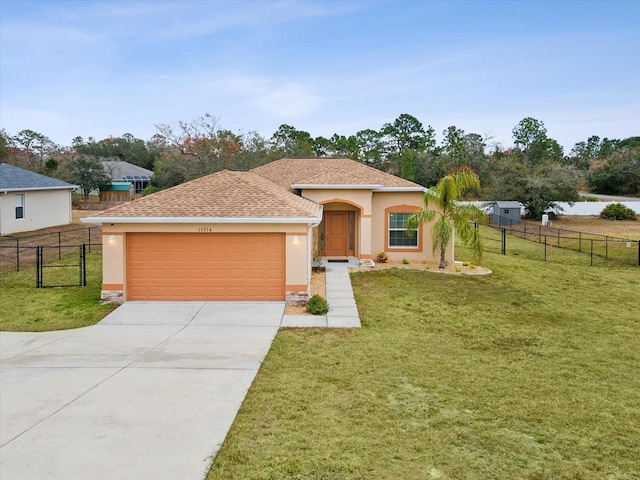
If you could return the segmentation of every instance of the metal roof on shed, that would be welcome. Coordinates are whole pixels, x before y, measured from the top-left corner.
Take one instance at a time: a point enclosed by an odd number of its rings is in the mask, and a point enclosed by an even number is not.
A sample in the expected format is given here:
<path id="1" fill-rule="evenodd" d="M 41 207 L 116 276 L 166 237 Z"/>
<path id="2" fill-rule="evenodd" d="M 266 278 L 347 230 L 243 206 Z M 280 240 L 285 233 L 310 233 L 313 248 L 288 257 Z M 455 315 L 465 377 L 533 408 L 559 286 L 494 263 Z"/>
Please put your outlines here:
<path id="1" fill-rule="evenodd" d="M 520 202 L 516 201 L 499 201 L 494 204 L 499 208 L 508 208 L 506 209 L 515 208 L 521 208 L 521 206 Z"/>

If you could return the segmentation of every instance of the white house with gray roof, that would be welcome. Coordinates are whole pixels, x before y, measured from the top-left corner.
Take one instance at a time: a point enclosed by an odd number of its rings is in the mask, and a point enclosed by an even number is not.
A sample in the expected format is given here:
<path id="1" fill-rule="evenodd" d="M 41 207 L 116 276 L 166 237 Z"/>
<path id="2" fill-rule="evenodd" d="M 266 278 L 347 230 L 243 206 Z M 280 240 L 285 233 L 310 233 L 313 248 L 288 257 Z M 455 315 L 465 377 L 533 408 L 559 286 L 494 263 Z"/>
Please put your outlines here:
<path id="1" fill-rule="evenodd" d="M 60 180 L 43 175 L 5 163 L 0 163 L 0 235 L 6 235 L 21 232 L 31 231 L 49 227 L 68 224 L 72 222 L 72 211 L 71 192 L 76 186 Z"/>

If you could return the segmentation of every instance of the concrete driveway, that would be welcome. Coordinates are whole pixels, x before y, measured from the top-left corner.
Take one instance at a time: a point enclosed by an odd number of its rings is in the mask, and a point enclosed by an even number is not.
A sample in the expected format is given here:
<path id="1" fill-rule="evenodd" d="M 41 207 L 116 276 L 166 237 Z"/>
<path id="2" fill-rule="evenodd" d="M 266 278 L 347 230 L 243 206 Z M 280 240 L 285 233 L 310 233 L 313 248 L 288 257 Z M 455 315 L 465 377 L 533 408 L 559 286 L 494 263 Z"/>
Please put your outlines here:
<path id="1" fill-rule="evenodd" d="M 271 302 L 127 302 L 95 326 L 75 330 L 41 333 L 0 333 L 0 479 L 149 479 L 194 480 L 204 478 L 212 460 L 221 445 L 281 323 L 285 303 Z"/>

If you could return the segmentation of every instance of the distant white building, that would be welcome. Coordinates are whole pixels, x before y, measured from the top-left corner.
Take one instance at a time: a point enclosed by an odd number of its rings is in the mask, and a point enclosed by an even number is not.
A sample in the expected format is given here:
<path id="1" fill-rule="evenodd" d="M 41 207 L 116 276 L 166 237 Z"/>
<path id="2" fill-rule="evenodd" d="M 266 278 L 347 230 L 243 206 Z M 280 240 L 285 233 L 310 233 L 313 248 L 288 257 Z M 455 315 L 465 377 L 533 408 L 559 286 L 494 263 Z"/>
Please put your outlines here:
<path id="1" fill-rule="evenodd" d="M 43 175 L 5 163 L 0 163 L 0 235 L 36 230 L 49 227 L 68 224 L 72 222 L 72 210 L 71 193 L 76 186 L 60 180 Z"/>

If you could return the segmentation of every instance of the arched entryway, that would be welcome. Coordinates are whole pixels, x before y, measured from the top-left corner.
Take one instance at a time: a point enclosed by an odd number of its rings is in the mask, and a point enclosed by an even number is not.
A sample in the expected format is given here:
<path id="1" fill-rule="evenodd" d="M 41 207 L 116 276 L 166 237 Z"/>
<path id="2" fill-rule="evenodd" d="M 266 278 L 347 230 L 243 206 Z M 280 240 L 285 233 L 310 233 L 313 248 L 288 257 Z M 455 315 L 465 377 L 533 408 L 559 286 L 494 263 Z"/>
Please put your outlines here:
<path id="1" fill-rule="evenodd" d="M 318 226 L 319 240 L 319 249 L 322 256 L 331 257 L 353 257 L 358 256 L 358 243 L 360 210 L 357 206 L 344 202 L 331 202 L 323 205 L 323 222 Z"/>

